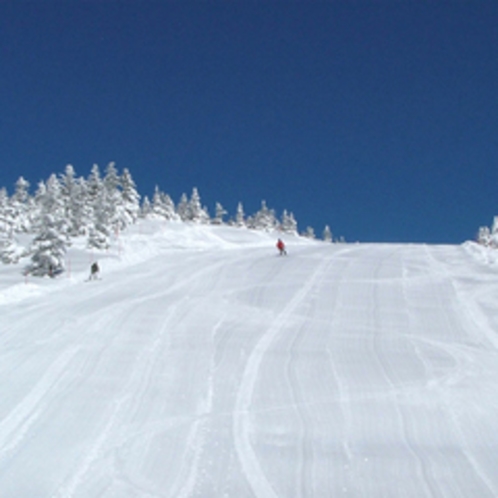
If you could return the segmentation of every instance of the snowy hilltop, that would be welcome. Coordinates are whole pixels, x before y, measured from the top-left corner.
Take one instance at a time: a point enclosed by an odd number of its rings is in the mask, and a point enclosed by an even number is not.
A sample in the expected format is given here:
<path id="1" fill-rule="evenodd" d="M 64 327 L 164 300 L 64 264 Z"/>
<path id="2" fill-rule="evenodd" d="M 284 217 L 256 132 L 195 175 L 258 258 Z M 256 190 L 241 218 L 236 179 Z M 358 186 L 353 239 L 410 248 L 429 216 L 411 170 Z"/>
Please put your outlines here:
<path id="1" fill-rule="evenodd" d="M 170 196 L 156 187 L 151 202 L 147 196 L 142 198 L 128 169 L 124 169 L 121 175 L 113 163 L 109 163 L 103 177 L 98 166 L 94 165 L 88 178 L 77 177 L 73 166 L 68 165 L 62 175 L 51 174 L 47 181 L 40 181 L 35 193 L 30 195 L 30 183 L 21 176 L 16 183 L 14 195 L 9 196 L 5 187 L 0 190 L 0 261 L 7 264 L 30 258 L 24 269 L 25 273 L 35 276 L 57 276 L 65 272 L 65 252 L 76 237 L 86 236 L 87 247 L 99 250 L 110 248 L 110 238 L 122 232 L 140 220 L 154 219 L 206 225 L 228 225 L 270 232 L 276 230 L 286 234 L 297 235 L 298 226 L 293 214 L 285 209 L 280 218 L 262 201 L 260 210 L 253 215 L 246 216 L 242 203 L 238 204 L 235 216 L 227 219 L 228 213 L 220 203 L 216 203 L 214 217 L 210 216 L 207 208 L 203 205 L 197 188 L 193 188 L 190 198 L 184 193 L 176 205 Z M 323 232 L 323 239 L 331 243 L 333 235 L 327 225 Z M 309 226 L 303 235 L 311 239 L 315 238 L 314 230 Z M 32 238 L 27 238 L 24 234 L 30 234 Z"/>
<path id="2" fill-rule="evenodd" d="M 230 226 L 149 219 L 136 222 L 124 232 L 111 233 L 107 249 L 88 247 L 86 235 L 74 237 L 64 256 L 66 272 L 53 279 L 20 274 L 18 264 L 0 265 L 0 494 L 2 498 L 178 498 L 371 497 L 498 497 L 497 451 L 498 437 L 498 262 L 494 250 L 472 243 L 456 246 L 373 244 L 329 244 L 299 236 Z M 87 281 L 91 262 L 100 263 L 100 280 Z M 280 257 L 275 244 L 277 237 L 283 237 L 289 254 Z"/>

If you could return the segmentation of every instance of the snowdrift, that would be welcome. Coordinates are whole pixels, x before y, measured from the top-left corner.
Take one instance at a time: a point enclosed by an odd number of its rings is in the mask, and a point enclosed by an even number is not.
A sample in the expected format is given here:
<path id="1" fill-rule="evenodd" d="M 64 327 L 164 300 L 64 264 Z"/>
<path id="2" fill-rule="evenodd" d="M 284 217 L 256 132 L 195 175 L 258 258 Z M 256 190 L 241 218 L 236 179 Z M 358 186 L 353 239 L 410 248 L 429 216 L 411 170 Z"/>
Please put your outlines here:
<path id="1" fill-rule="evenodd" d="M 498 497 L 498 269 L 494 253 L 471 244 L 448 246 L 370 244 L 330 244 L 287 236 L 288 257 L 276 255 L 276 235 L 226 227 L 144 222 L 117 236 L 109 253 L 89 253 L 78 240 L 68 251 L 65 274 L 56 279 L 23 277 L 21 265 L 0 267 L 0 490 L 1 498 L 254 497 Z M 87 282 L 90 263 L 98 259 L 103 280 Z"/>

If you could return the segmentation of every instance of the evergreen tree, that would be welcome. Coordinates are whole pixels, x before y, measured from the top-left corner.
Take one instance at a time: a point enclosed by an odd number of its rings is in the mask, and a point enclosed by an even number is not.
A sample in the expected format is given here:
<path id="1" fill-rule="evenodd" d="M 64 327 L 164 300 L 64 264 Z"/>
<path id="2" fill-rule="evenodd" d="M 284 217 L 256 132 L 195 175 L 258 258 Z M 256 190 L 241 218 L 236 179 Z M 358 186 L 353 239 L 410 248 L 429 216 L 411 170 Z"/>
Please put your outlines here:
<path id="1" fill-rule="evenodd" d="M 136 186 L 128 169 L 125 168 L 120 178 L 122 191 L 121 192 L 123 206 L 126 219 L 126 225 L 135 223 L 138 217 L 140 210 L 140 196 L 137 191 Z"/>
<path id="2" fill-rule="evenodd" d="M 241 227 L 247 226 L 246 225 L 245 215 L 244 211 L 243 206 L 241 202 L 239 202 L 237 206 L 236 216 L 235 221 L 236 226 Z"/>
<path id="3" fill-rule="evenodd" d="M 13 229 L 14 219 L 10 211 L 9 201 L 7 192 L 5 188 L 1 188 L 0 191 L 0 260 L 4 263 L 16 263 L 21 255 L 18 250 L 18 246 L 14 241 Z"/>
<path id="4" fill-rule="evenodd" d="M 125 228 L 127 224 L 127 217 L 121 192 L 121 181 L 114 162 L 110 162 L 106 169 L 106 174 L 103 181 L 104 187 L 103 195 L 101 195 L 99 199 L 100 207 L 106 212 L 105 217 L 112 230 L 116 232 Z"/>
<path id="5" fill-rule="evenodd" d="M 65 205 L 69 207 L 70 201 L 69 201 L 73 194 L 76 182 L 76 176 L 74 168 L 71 164 L 68 164 L 65 169 L 65 173 L 60 175 L 61 192 Z"/>
<path id="6" fill-rule="evenodd" d="M 306 229 L 306 230 L 303 235 L 303 236 L 311 239 L 315 239 L 316 238 L 314 230 L 312 227 L 308 226 Z"/>
<path id="7" fill-rule="evenodd" d="M 16 238 L 14 237 L 13 233 L 8 234 L 6 233 L 0 233 L 0 260 L 5 264 L 13 264 L 18 263 L 19 259 L 27 255 L 27 250 L 18 243 Z"/>
<path id="8" fill-rule="evenodd" d="M 491 234 L 492 236 L 496 234 L 498 234 L 498 216 L 495 216 L 493 219 L 493 221 L 491 229 Z"/>
<path id="9" fill-rule="evenodd" d="M 189 219 L 189 204 L 188 199 L 185 193 L 184 192 L 181 196 L 176 208 L 176 211 L 181 221 L 188 221 Z"/>
<path id="10" fill-rule="evenodd" d="M 77 178 L 73 166 L 68 164 L 65 169 L 65 173 L 61 175 L 60 183 L 62 199 L 64 208 L 68 234 L 73 237 L 87 233 L 92 216 L 92 210 L 88 203 L 86 188 L 86 183 L 84 178 Z"/>
<path id="11" fill-rule="evenodd" d="M 151 203 L 147 195 L 143 199 L 139 214 L 141 218 L 147 218 L 151 215 L 153 211 Z"/>
<path id="12" fill-rule="evenodd" d="M 41 229 L 43 218 L 42 209 L 43 211 L 44 200 L 46 196 L 46 184 L 42 179 L 38 184 L 35 193 L 34 197 L 34 201 L 35 209 L 38 214 L 35 222 L 32 227 L 35 232 Z"/>
<path id="13" fill-rule="evenodd" d="M 72 216 L 72 230 L 74 235 L 87 235 L 93 222 L 94 212 L 94 207 L 90 204 L 89 199 L 86 180 L 82 177 L 76 179 L 72 201 L 72 206 L 71 210 Z"/>
<path id="14" fill-rule="evenodd" d="M 65 239 L 58 231 L 56 227 L 56 221 L 54 217 L 47 213 L 43 218 L 40 232 L 33 241 L 31 250 L 32 254 L 31 263 L 26 269 L 26 273 L 36 276 L 47 276 L 54 277 L 64 271 L 65 267 L 64 259 L 66 251 L 66 243 Z"/>
<path id="15" fill-rule="evenodd" d="M 227 212 L 220 203 L 217 202 L 215 206 L 215 216 L 213 220 L 212 221 L 213 224 L 219 225 L 223 224 L 223 218 L 227 213 Z"/>
<path id="16" fill-rule="evenodd" d="M 327 242 L 332 242 L 333 240 L 332 233 L 330 229 L 329 225 L 326 225 L 323 232 L 323 240 Z"/>
<path id="17" fill-rule="evenodd" d="M 176 214 L 175 207 L 174 203 L 172 199 L 168 194 L 162 193 L 161 192 L 161 196 L 162 202 L 164 215 L 167 220 L 178 220 L 179 216 Z"/>
<path id="18" fill-rule="evenodd" d="M 65 173 L 60 176 L 60 191 L 63 205 L 64 213 L 68 228 L 68 235 L 76 235 L 78 232 L 78 228 L 74 226 L 75 222 L 73 210 L 73 200 L 75 193 L 75 183 L 76 185 L 75 171 L 72 165 L 68 164 L 65 169 Z"/>
<path id="19" fill-rule="evenodd" d="M 102 250 L 110 248 L 110 239 L 112 231 L 110 223 L 109 212 L 106 192 L 104 189 L 100 194 L 99 198 L 96 200 L 93 213 L 94 213 L 94 219 L 93 224 L 89 231 L 89 235 L 87 244 L 89 248 L 101 249 Z"/>
<path id="20" fill-rule="evenodd" d="M 99 198 L 101 193 L 104 188 L 103 181 L 101 177 L 99 166 L 95 163 L 92 167 L 91 172 L 87 180 L 87 201 L 89 205 L 94 206 Z"/>
<path id="21" fill-rule="evenodd" d="M 297 234 L 298 232 L 297 223 L 292 213 L 288 213 L 285 209 L 282 215 L 282 217 L 281 229 L 285 233 Z"/>
<path id="22" fill-rule="evenodd" d="M 105 187 L 109 193 L 113 194 L 115 191 L 120 189 L 121 185 L 121 180 L 118 172 L 115 166 L 115 162 L 110 162 L 106 168 L 106 173 L 103 182 Z"/>
<path id="23" fill-rule="evenodd" d="M 30 184 L 21 176 L 17 181 L 15 185 L 15 191 L 10 201 L 10 209 L 13 219 L 13 229 L 17 232 L 29 232 L 31 228 L 31 217 L 30 217 L 32 206 L 31 199 L 29 195 L 29 188 Z"/>
<path id="24" fill-rule="evenodd" d="M 209 223 L 209 215 L 206 209 L 202 207 L 201 202 L 200 196 L 197 188 L 193 187 L 192 193 L 187 209 L 187 217 L 188 221 L 192 221 L 196 223 Z"/>
<path id="25" fill-rule="evenodd" d="M 51 219 L 51 226 L 60 234 L 64 234 L 67 238 L 68 234 L 68 223 L 66 217 L 65 207 L 61 192 L 61 185 L 55 174 L 51 174 L 46 182 L 40 181 L 36 192 L 34 200 L 36 212 L 36 220 L 33 224 L 33 230 L 37 233 L 42 232 L 45 228 L 46 215 L 50 215 Z"/>
<path id="26" fill-rule="evenodd" d="M 485 226 L 484 227 L 480 227 L 478 233 L 477 238 L 477 242 L 482 245 L 486 246 L 490 245 L 491 237 L 491 233 L 489 227 Z"/>
<path id="27" fill-rule="evenodd" d="M 498 247 L 498 216 L 495 216 L 491 226 L 491 230 L 487 227 L 481 227 L 478 232 L 477 241 L 482 245 L 494 247 Z"/>
<path id="28" fill-rule="evenodd" d="M 21 176 L 17 181 L 15 185 L 15 191 L 12 197 L 13 201 L 23 204 L 27 203 L 29 196 L 29 191 L 30 183 Z"/>
<path id="29" fill-rule="evenodd" d="M 275 212 L 267 207 L 266 201 L 261 201 L 261 208 L 254 216 L 251 220 L 251 224 L 250 228 L 253 228 L 259 230 L 272 231 L 278 227 L 278 222 L 275 215 Z"/>
<path id="30" fill-rule="evenodd" d="M 6 188 L 0 188 L 0 234 L 4 233 L 8 235 L 13 231 L 14 221 L 15 215 L 11 206 L 9 202 L 9 199 Z"/>
<path id="31" fill-rule="evenodd" d="M 163 197 L 161 192 L 158 186 L 156 184 L 152 200 L 152 214 L 156 217 L 162 218 L 166 218 L 165 209 L 163 202 Z"/>
<path id="32" fill-rule="evenodd" d="M 54 227 L 61 233 L 68 234 L 68 221 L 66 217 L 66 212 L 64 200 L 62 194 L 62 190 L 61 185 L 56 175 L 52 173 L 46 183 L 46 192 L 43 198 L 42 212 L 50 214 L 54 220 Z"/>
<path id="33" fill-rule="evenodd" d="M 105 225 L 96 223 L 90 228 L 87 243 L 87 247 L 91 249 L 105 250 L 110 247 L 110 234 L 107 227 Z"/>
<path id="34" fill-rule="evenodd" d="M 159 190 L 158 186 L 156 186 L 153 198 L 152 209 L 153 214 L 157 217 L 167 220 L 175 220 L 179 218 L 175 211 L 174 203 L 169 195 L 165 194 Z"/>

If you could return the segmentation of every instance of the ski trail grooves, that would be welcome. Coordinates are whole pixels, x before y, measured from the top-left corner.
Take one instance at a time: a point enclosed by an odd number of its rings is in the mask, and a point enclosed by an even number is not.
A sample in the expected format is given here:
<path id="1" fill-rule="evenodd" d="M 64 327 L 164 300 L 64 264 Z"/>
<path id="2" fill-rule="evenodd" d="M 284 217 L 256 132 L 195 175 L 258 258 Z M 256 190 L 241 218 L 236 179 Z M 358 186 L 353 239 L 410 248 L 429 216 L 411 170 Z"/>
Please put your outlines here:
<path id="1" fill-rule="evenodd" d="M 17 446 L 23 439 L 40 414 L 39 404 L 45 404 L 48 398 L 47 394 L 56 388 L 62 381 L 61 377 L 79 349 L 78 347 L 73 347 L 63 353 L 50 367 L 27 396 L 23 400 L 9 415 L 0 422 L 0 461 Z"/>
<path id="2" fill-rule="evenodd" d="M 72 498 L 91 476 L 91 470 L 107 452 L 120 445 L 123 438 L 123 429 L 125 417 L 136 412 L 140 397 L 148 388 L 155 364 L 158 360 L 159 351 L 169 324 L 167 319 L 163 325 L 149 342 L 138 353 L 134 363 L 130 368 L 130 375 L 120 392 L 110 403 L 110 407 L 104 416 L 105 421 L 91 447 L 81 460 L 75 471 L 60 488 L 53 494 L 53 498 Z M 122 318 L 115 318 L 115 326 L 128 318 L 129 314 L 125 313 Z M 130 305 L 123 305 L 123 310 Z"/>
<path id="3" fill-rule="evenodd" d="M 260 466 L 256 455 L 251 445 L 250 436 L 251 421 L 250 416 L 250 409 L 254 388 L 262 360 L 272 344 L 286 325 L 289 318 L 311 290 L 319 277 L 323 274 L 324 267 L 328 264 L 326 260 L 319 265 L 303 287 L 298 291 L 258 342 L 248 358 L 237 395 L 234 409 L 233 432 L 235 448 L 243 471 L 250 486 L 257 497 L 274 498 L 278 496 Z"/>

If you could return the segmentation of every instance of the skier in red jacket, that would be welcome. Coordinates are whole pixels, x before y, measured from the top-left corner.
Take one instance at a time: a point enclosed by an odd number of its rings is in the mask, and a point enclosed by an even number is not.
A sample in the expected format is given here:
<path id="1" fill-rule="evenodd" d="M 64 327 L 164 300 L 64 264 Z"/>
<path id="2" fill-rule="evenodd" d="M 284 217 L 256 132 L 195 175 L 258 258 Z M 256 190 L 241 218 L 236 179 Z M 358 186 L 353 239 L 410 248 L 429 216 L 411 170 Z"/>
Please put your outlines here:
<path id="1" fill-rule="evenodd" d="M 278 248 L 280 256 L 281 255 L 286 255 L 287 253 L 286 251 L 284 242 L 280 239 L 278 239 L 276 246 Z"/>

